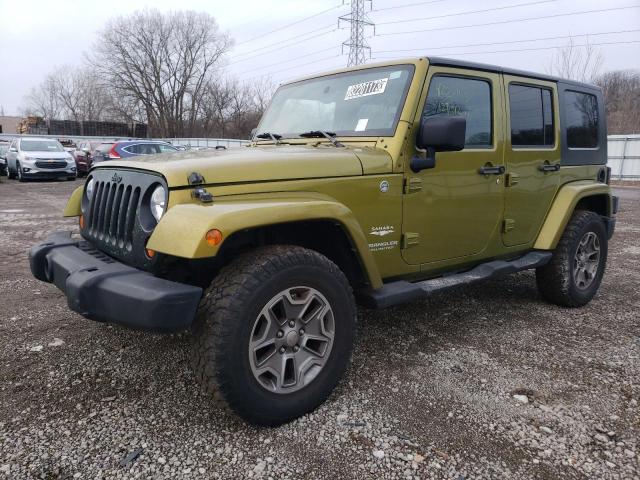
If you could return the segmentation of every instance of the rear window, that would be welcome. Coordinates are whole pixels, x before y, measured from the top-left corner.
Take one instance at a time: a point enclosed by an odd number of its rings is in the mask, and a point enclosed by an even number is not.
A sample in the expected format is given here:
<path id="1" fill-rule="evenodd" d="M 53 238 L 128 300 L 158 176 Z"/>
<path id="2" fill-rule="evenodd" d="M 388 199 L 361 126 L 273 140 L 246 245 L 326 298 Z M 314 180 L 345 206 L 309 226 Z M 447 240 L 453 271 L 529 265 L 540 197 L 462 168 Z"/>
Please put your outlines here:
<path id="1" fill-rule="evenodd" d="M 97 151 L 104 152 L 109 152 L 114 144 L 112 143 L 101 143 L 96 149 Z"/>
<path id="2" fill-rule="evenodd" d="M 511 140 L 512 146 L 554 146 L 554 130 L 551 90 L 536 87 L 511 84 L 509 88 L 509 97 L 511 132 Z"/>
<path id="3" fill-rule="evenodd" d="M 567 144 L 569 148 L 596 148 L 598 145 L 598 139 L 599 117 L 596 96 L 589 94 L 572 91 L 567 91 L 564 96 L 566 125 L 567 133 Z"/>

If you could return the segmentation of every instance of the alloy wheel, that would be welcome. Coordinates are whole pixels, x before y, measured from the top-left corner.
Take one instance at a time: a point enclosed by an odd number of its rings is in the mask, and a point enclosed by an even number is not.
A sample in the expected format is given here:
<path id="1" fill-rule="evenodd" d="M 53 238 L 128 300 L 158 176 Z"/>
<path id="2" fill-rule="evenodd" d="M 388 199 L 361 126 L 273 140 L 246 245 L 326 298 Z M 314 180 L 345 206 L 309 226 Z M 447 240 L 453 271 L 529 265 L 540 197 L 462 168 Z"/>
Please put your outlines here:
<path id="1" fill-rule="evenodd" d="M 299 390 L 313 381 L 325 366 L 330 356 L 335 334 L 335 322 L 333 310 L 324 295 L 314 288 L 302 286 L 297 286 L 281 291 L 270 299 L 257 317 L 252 328 L 248 352 L 252 373 L 261 386 L 274 393 L 285 394 Z"/>
<path id="2" fill-rule="evenodd" d="M 583 236 L 579 243 L 574 256 L 573 269 L 573 276 L 575 284 L 579 289 L 588 289 L 596 278 L 600 260 L 600 242 L 598 237 L 595 233 L 590 231 Z"/>

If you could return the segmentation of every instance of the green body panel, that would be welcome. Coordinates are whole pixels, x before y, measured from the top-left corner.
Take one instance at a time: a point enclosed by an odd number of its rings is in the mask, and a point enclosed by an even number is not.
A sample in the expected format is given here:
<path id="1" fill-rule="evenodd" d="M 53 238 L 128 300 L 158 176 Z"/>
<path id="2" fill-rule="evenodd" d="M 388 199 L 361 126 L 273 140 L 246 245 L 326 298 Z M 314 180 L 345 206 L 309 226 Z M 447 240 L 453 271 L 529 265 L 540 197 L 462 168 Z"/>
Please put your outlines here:
<path id="1" fill-rule="evenodd" d="M 216 228 L 223 233 L 225 242 L 235 232 L 271 225 L 316 220 L 327 220 L 340 225 L 350 240 L 371 286 L 380 287 L 384 281 L 401 278 L 410 279 L 427 278 L 444 272 L 463 269 L 487 259 L 511 257 L 532 248 L 553 249 L 576 203 L 584 196 L 610 194 L 609 186 L 595 182 L 600 165 L 562 167 L 560 171 L 546 174 L 537 169 L 542 162 L 557 163 L 561 153 L 558 114 L 555 108 L 556 141 L 554 147 L 545 150 L 511 149 L 507 93 L 508 81 L 521 81 L 552 88 L 557 105 L 557 92 L 553 83 L 453 67 L 429 67 L 425 58 L 390 62 L 383 65 L 412 63 L 416 70 L 394 135 L 382 137 L 338 137 L 346 148 L 337 148 L 325 139 L 286 138 L 277 146 L 270 140 L 260 140 L 247 147 L 220 151 L 189 152 L 107 162 L 97 167 L 151 171 L 163 176 L 170 190 L 166 211 L 149 240 L 148 247 L 159 252 L 185 258 L 215 257 L 220 247 L 210 247 L 205 240 L 206 231 Z M 426 154 L 415 147 L 416 134 L 431 77 L 437 73 L 479 77 L 490 82 L 493 99 L 493 144 L 491 148 L 436 153 L 436 167 L 413 174 L 410 168 L 411 157 Z M 213 196 L 213 203 L 203 203 L 194 197 L 187 177 L 196 171 L 206 179 L 203 186 Z M 78 188 L 73 194 L 64 215 L 79 215 L 82 190 Z M 508 171 L 501 175 L 479 175 L 478 169 L 488 164 L 504 165 Z M 518 182 L 507 186 L 508 178 Z"/>
<path id="2" fill-rule="evenodd" d="M 426 155 L 415 148 L 416 129 L 407 143 L 405 173 L 407 180 L 421 183 L 421 189 L 405 196 L 403 208 L 403 233 L 413 233 L 418 235 L 416 244 L 403 250 L 403 258 L 408 264 L 421 265 L 423 270 L 429 270 L 432 263 L 452 260 L 477 259 L 491 256 L 500 242 L 500 223 L 502 219 L 504 192 L 504 183 L 501 176 L 478 175 L 478 169 L 488 164 L 497 165 L 502 164 L 504 140 L 503 133 L 500 80 L 499 75 L 474 71 L 473 77 L 489 81 L 494 92 L 493 105 L 494 143 L 493 148 L 481 149 L 468 148 L 458 152 L 437 153 L 435 168 L 413 173 L 408 164 L 413 155 Z M 414 117 L 414 124 L 418 125 L 428 90 L 428 84 L 435 74 L 459 74 L 456 69 L 435 67 L 428 70 L 427 81 Z"/>
<path id="3" fill-rule="evenodd" d="M 169 209 L 158 224 L 148 242 L 148 247 L 159 252 L 186 258 L 203 258 L 215 256 L 221 246 L 212 247 L 205 242 L 205 235 L 211 229 L 219 229 L 225 238 L 250 226 L 253 228 L 261 226 L 311 220 L 333 220 L 340 223 L 347 233 L 353 245 L 358 252 L 363 266 L 374 288 L 382 285 L 380 274 L 369 250 L 366 237 L 352 212 L 343 204 L 323 195 L 308 193 L 293 193 L 288 196 L 262 195 L 246 195 L 241 198 L 226 198 L 209 205 L 180 204 Z"/>
<path id="4" fill-rule="evenodd" d="M 81 201 L 84 188 L 83 186 L 76 188 L 72 193 L 65 207 L 63 212 L 63 216 L 68 217 L 72 217 L 81 215 Z"/>
<path id="5" fill-rule="evenodd" d="M 502 238 L 506 246 L 529 245 L 534 239 L 556 193 L 560 183 L 560 172 L 543 172 L 538 169 L 543 164 L 559 164 L 561 156 L 560 135 L 560 119 L 558 109 L 554 108 L 553 112 L 554 124 L 554 145 L 550 147 L 512 147 L 510 131 L 505 131 L 505 162 L 508 186 L 505 190 L 505 221 L 509 221 L 510 229 L 504 232 Z M 509 85 L 514 84 L 549 88 L 555 100 L 554 104 L 558 106 L 558 95 L 555 83 L 528 79 L 528 78 L 504 75 L 505 114 L 507 130 L 510 123 L 510 101 L 508 93 Z"/>
<path id="6" fill-rule="evenodd" d="M 536 240 L 534 248 L 546 250 L 551 250 L 555 248 L 578 202 L 584 198 L 599 195 L 605 195 L 611 199 L 611 191 L 609 185 L 601 184 L 587 180 L 576 181 L 563 186 L 558 193 Z M 607 202 L 608 208 L 607 215 L 611 217 L 611 203 Z"/>

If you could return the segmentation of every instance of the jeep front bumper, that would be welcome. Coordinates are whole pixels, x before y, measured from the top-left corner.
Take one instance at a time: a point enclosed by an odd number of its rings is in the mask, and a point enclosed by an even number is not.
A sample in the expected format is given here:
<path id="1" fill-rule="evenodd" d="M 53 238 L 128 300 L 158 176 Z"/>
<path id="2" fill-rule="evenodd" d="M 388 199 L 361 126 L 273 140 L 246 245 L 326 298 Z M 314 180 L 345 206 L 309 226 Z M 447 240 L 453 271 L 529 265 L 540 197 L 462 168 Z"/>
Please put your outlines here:
<path id="1" fill-rule="evenodd" d="M 66 295 L 69 308 L 92 320 L 114 323 L 138 329 L 165 331 L 175 331 L 188 328 L 193 321 L 202 293 L 201 288 L 156 277 L 150 273 L 125 265 L 100 252 L 85 241 L 72 239 L 70 232 L 57 232 L 48 236 L 44 242 L 31 248 L 29 255 L 30 268 L 35 278 L 54 284 Z"/>

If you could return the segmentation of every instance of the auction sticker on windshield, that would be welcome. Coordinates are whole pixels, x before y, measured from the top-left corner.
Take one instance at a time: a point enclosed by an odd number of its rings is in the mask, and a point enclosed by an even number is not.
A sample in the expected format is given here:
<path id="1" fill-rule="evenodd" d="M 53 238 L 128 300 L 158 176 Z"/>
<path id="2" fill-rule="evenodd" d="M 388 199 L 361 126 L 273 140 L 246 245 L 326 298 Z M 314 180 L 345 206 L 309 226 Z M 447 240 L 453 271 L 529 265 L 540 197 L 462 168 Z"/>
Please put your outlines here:
<path id="1" fill-rule="evenodd" d="M 353 85 L 350 85 L 347 90 L 344 100 L 348 100 L 362 97 L 372 95 L 381 94 L 385 91 L 388 80 L 388 78 L 384 78 L 382 79 L 374 80 Z"/>

